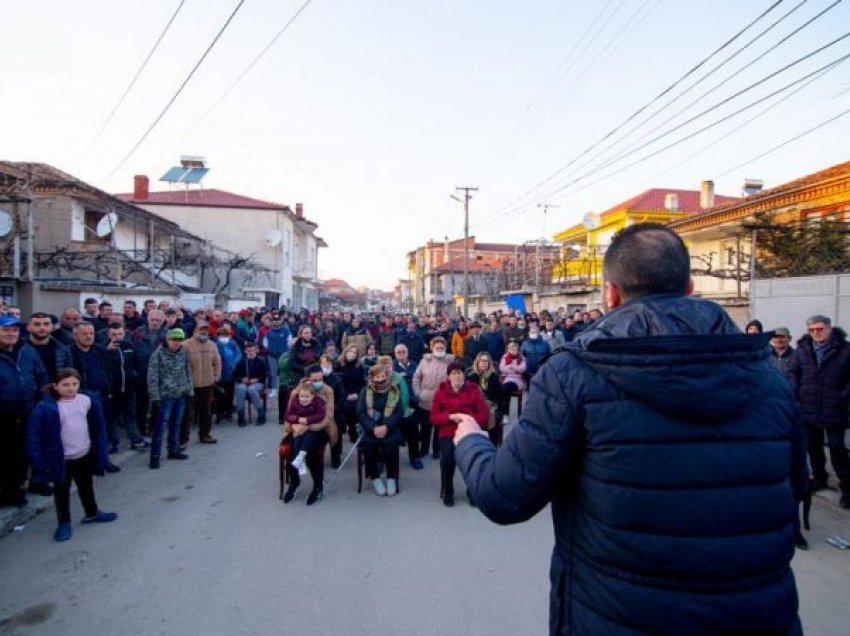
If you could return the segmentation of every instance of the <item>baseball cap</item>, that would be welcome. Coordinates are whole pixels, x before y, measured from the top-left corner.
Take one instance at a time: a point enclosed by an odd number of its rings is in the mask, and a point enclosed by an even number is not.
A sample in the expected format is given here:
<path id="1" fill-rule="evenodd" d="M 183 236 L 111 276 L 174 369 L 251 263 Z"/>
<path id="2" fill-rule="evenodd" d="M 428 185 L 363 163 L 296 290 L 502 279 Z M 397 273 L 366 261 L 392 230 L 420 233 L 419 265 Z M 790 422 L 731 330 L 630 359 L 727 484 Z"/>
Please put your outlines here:
<path id="1" fill-rule="evenodd" d="M 17 325 L 22 325 L 23 323 L 21 320 L 14 316 L 10 315 L 4 315 L 0 317 L 0 327 L 3 327 Z"/>
<path id="2" fill-rule="evenodd" d="M 790 332 L 788 328 L 786 327 L 778 327 L 774 329 L 773 328 L 774 335 L 789 337 L 790 339 Z"/>
<path id="3" fill-rule="evenodd" d="M 182 328 L 169 329 L 166 335 L 167 339 L 176 340 L 185 340 L 185 334 Z"/>

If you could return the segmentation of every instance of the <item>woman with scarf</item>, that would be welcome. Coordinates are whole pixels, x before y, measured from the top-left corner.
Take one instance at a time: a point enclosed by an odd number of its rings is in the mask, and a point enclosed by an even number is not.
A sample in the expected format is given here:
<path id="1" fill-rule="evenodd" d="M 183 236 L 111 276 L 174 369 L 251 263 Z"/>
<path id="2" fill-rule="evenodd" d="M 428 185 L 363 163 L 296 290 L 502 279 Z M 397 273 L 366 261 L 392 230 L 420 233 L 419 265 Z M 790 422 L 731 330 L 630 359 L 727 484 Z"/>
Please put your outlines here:
<path id="1" fill-rule="evenodd" d="M 476 357 L 472 366 L 467 372 L 466 378 L 479 386 L 483 392 L 490 411 L 487 430 L 491 442 L 498 447 L 502 442 L 503 431 L 502 418 L 504 414 L 501 407 L 502 401 L 502 386 L 492 360 L 488 352 L 481 352 Z"/>
<path id="2" fill-rule="evenodd" d="M 364 379 L 368 378 L 369 370 L 378 363 L 378 356 L 376 342 L 369 342 L 366 346 L 365 355 L 360 360 L 360 364 L 364 374 Z"/>
<path id="3" fill-rule="evenodd" d="M 398 386 L 391 382 L 389 369 L 383 365 L 376 365 L 370 369 L 367 386 L 361 391 L 357 405 L 357 419 L 363 434 L 362 444 L 364 451 L 366 477 L 372 481 L 374 491 L 377 496 L 395 496 L 398 491 L 399 463 L 399 447 L 403 439 L 400 423 L 403 415 L 402 396 Z M 380 459 L 385 464 L 387 472 L 386 484 L 381 478 L 378 467 Z"/>
<path id="4" fill-rule="evenodd" d="M 525 373 L 527 369 L 527 364 L 526 360 L 520 351 L 520 345 L 515 341 L 510 341 L 507 346 L 507 349 L 499 365 L 500 376 L 500 380 L 502 384 L 502 393 L 501 406 L 503 414 L 508 414 L 512 395 L 517 391 L 522 392 L 525 388 Z"/>
<path id="5" fill-rule="evenodd" d="M 322 354 L 322 350 L 318 340 L 314 338 L 312 328 L 308 325 L 302 325 L 298 331 L 298 335 L 290 350 L 289 363 L 289 367 L 292 375 L 299 378 L 304 376 L 305 370 L 308 366 L 318 363 L 319 358 Z"/>
<path id="6" fill-rule="evenodd" d="M 490 413 L 480 386 L 464 377 L 464 364 L 456 360 L 448 365 L 448 377 L 441 382 L 434 395 L 430 416 L 431 423 L 437 430 L 440 445 L 441 495 L 445 506 L 450 507 L 454 505 L 454 492 L 453 479 L 456 465 L 454 454 L 455 446 L 453 440 L 457 427 L 455 416 L 459 414 L 471 415 L 480 426 L 486 428 Z M 470 505 L 474 504 L 470 496 Z"/>
<path id="7" fill-rule="evenodd" d="M 440 459 L 440 448 L 437 436 L 433 436 L 432 443 L 432 428 L 430 418 L 431 406 L 434 394 L 439 384 L 446 378 L 448 365 L 455 359 L 446 353 L 447 345 L 445 338 L 438 336 L 431 339 L 429 346 L 432 352 L 424 355 L 414 374 L 413 381 L 413 390 L 419 401 L 419 406 L 423 411 L 421 436 L 419 445 L 421 457 L 427 456 L 428 448 L 432 447 L 432 459 Z"/>

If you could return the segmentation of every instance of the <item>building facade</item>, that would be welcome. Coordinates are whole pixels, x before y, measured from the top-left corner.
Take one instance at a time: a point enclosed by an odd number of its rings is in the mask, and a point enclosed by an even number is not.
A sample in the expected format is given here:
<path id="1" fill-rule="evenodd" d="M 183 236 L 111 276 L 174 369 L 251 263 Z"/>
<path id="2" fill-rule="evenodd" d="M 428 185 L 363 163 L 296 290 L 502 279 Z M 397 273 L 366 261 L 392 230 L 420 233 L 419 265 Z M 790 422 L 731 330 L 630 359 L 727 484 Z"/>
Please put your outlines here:
<path id="1" fill-rule="evenodd" d="M 320 249 L 327 246 L 323 239 L 315 234 L 318 225 L 305 217 L 300 203 L 293 212 L 289 206 L 264 201 L 216 189 L 193 189 L 150 192 L 148 176 L 140 175 L 135 178 L 134 192 L 115 196 L 173 222 L 207 240 L 226 246 L 231 251 L 260 265 L 258 269 L 233 274 L 233 287 L 241 291 L 241 297 L 269 307 L 282 305 L 294 309 L 318 309 L 319 299 L 318 258 Z"/>

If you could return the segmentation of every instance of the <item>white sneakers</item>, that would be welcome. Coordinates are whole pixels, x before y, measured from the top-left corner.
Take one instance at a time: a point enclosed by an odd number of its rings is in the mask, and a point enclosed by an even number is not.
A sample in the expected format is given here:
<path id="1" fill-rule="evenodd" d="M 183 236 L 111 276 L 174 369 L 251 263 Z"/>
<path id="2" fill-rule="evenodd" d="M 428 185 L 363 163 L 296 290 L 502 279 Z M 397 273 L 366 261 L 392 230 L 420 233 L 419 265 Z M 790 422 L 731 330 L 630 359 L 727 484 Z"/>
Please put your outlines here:
<path id="1" fill-rule="evenodd" d="M 386 486 L 381 478 L 372 479 L 373 488 L 377 496 L 394 496 L 398 493 L 397 481 L 394 479 L 386 479 Z"/>
<path id="2" fill-rule="evenodd" d="M 306 464 L 306 451 L 300 451 L 297 457 L 291 463 L 292 466 L 297 469 L 299 476 L 303 476 L 307 475 L 308 471 Z"/>
<path id="3" fill-rule="evenodd" d="M 268 391 L 267 399 L 271 399 L 270 400 L 275 398 L 278 392 L 277 390 L 273 389 L 272 389 Z"/>

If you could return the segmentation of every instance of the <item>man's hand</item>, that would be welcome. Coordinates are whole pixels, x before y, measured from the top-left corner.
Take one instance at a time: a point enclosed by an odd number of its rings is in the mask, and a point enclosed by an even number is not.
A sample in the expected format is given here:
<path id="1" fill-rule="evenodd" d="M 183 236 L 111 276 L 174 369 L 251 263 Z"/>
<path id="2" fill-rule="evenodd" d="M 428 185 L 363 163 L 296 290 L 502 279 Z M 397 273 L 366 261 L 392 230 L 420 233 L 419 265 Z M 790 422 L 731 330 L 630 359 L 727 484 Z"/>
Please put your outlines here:
<path id="1" fill-rule="evenodd" d="M 112 350 L 116 350 L 119 346 L 119 342 L 115 340 L 110 340 L 107 346 L 107 349 Z"/>
<path id="2" fill-rule="evenodd" d="M 247 378 L 243 378 L 242 383 L 242 384 L 246 385 L 250 385 L 251 382 L 250 382 L 249 378 L 245 377 Z"/>
<path id="3" fill-rule="evenodd" d="M 380 425 L 373 428 L 373 433 L 377 439 L 384 439 L 388 433 L 388 429 L 386 425 Z"/>
<path id="4" fill-rule="evenodd" d="M 298 418 L 297 423 L 301 425 L 306 426 L 307 424 L 306 417 L 302 417 L 304 416 Z"/>
<path id="5" fill-rule="evenodd" d="M 488 435 L 481 428 L 473 417 L 465 414 L 457 413 L 449 415 L 449 419 L 457 424 L 457 429 L 453 439 L 455 445 L 458 445 L 461 440 L 468 435 L 475 434 L 479 434 L 486 437 Z"/>

